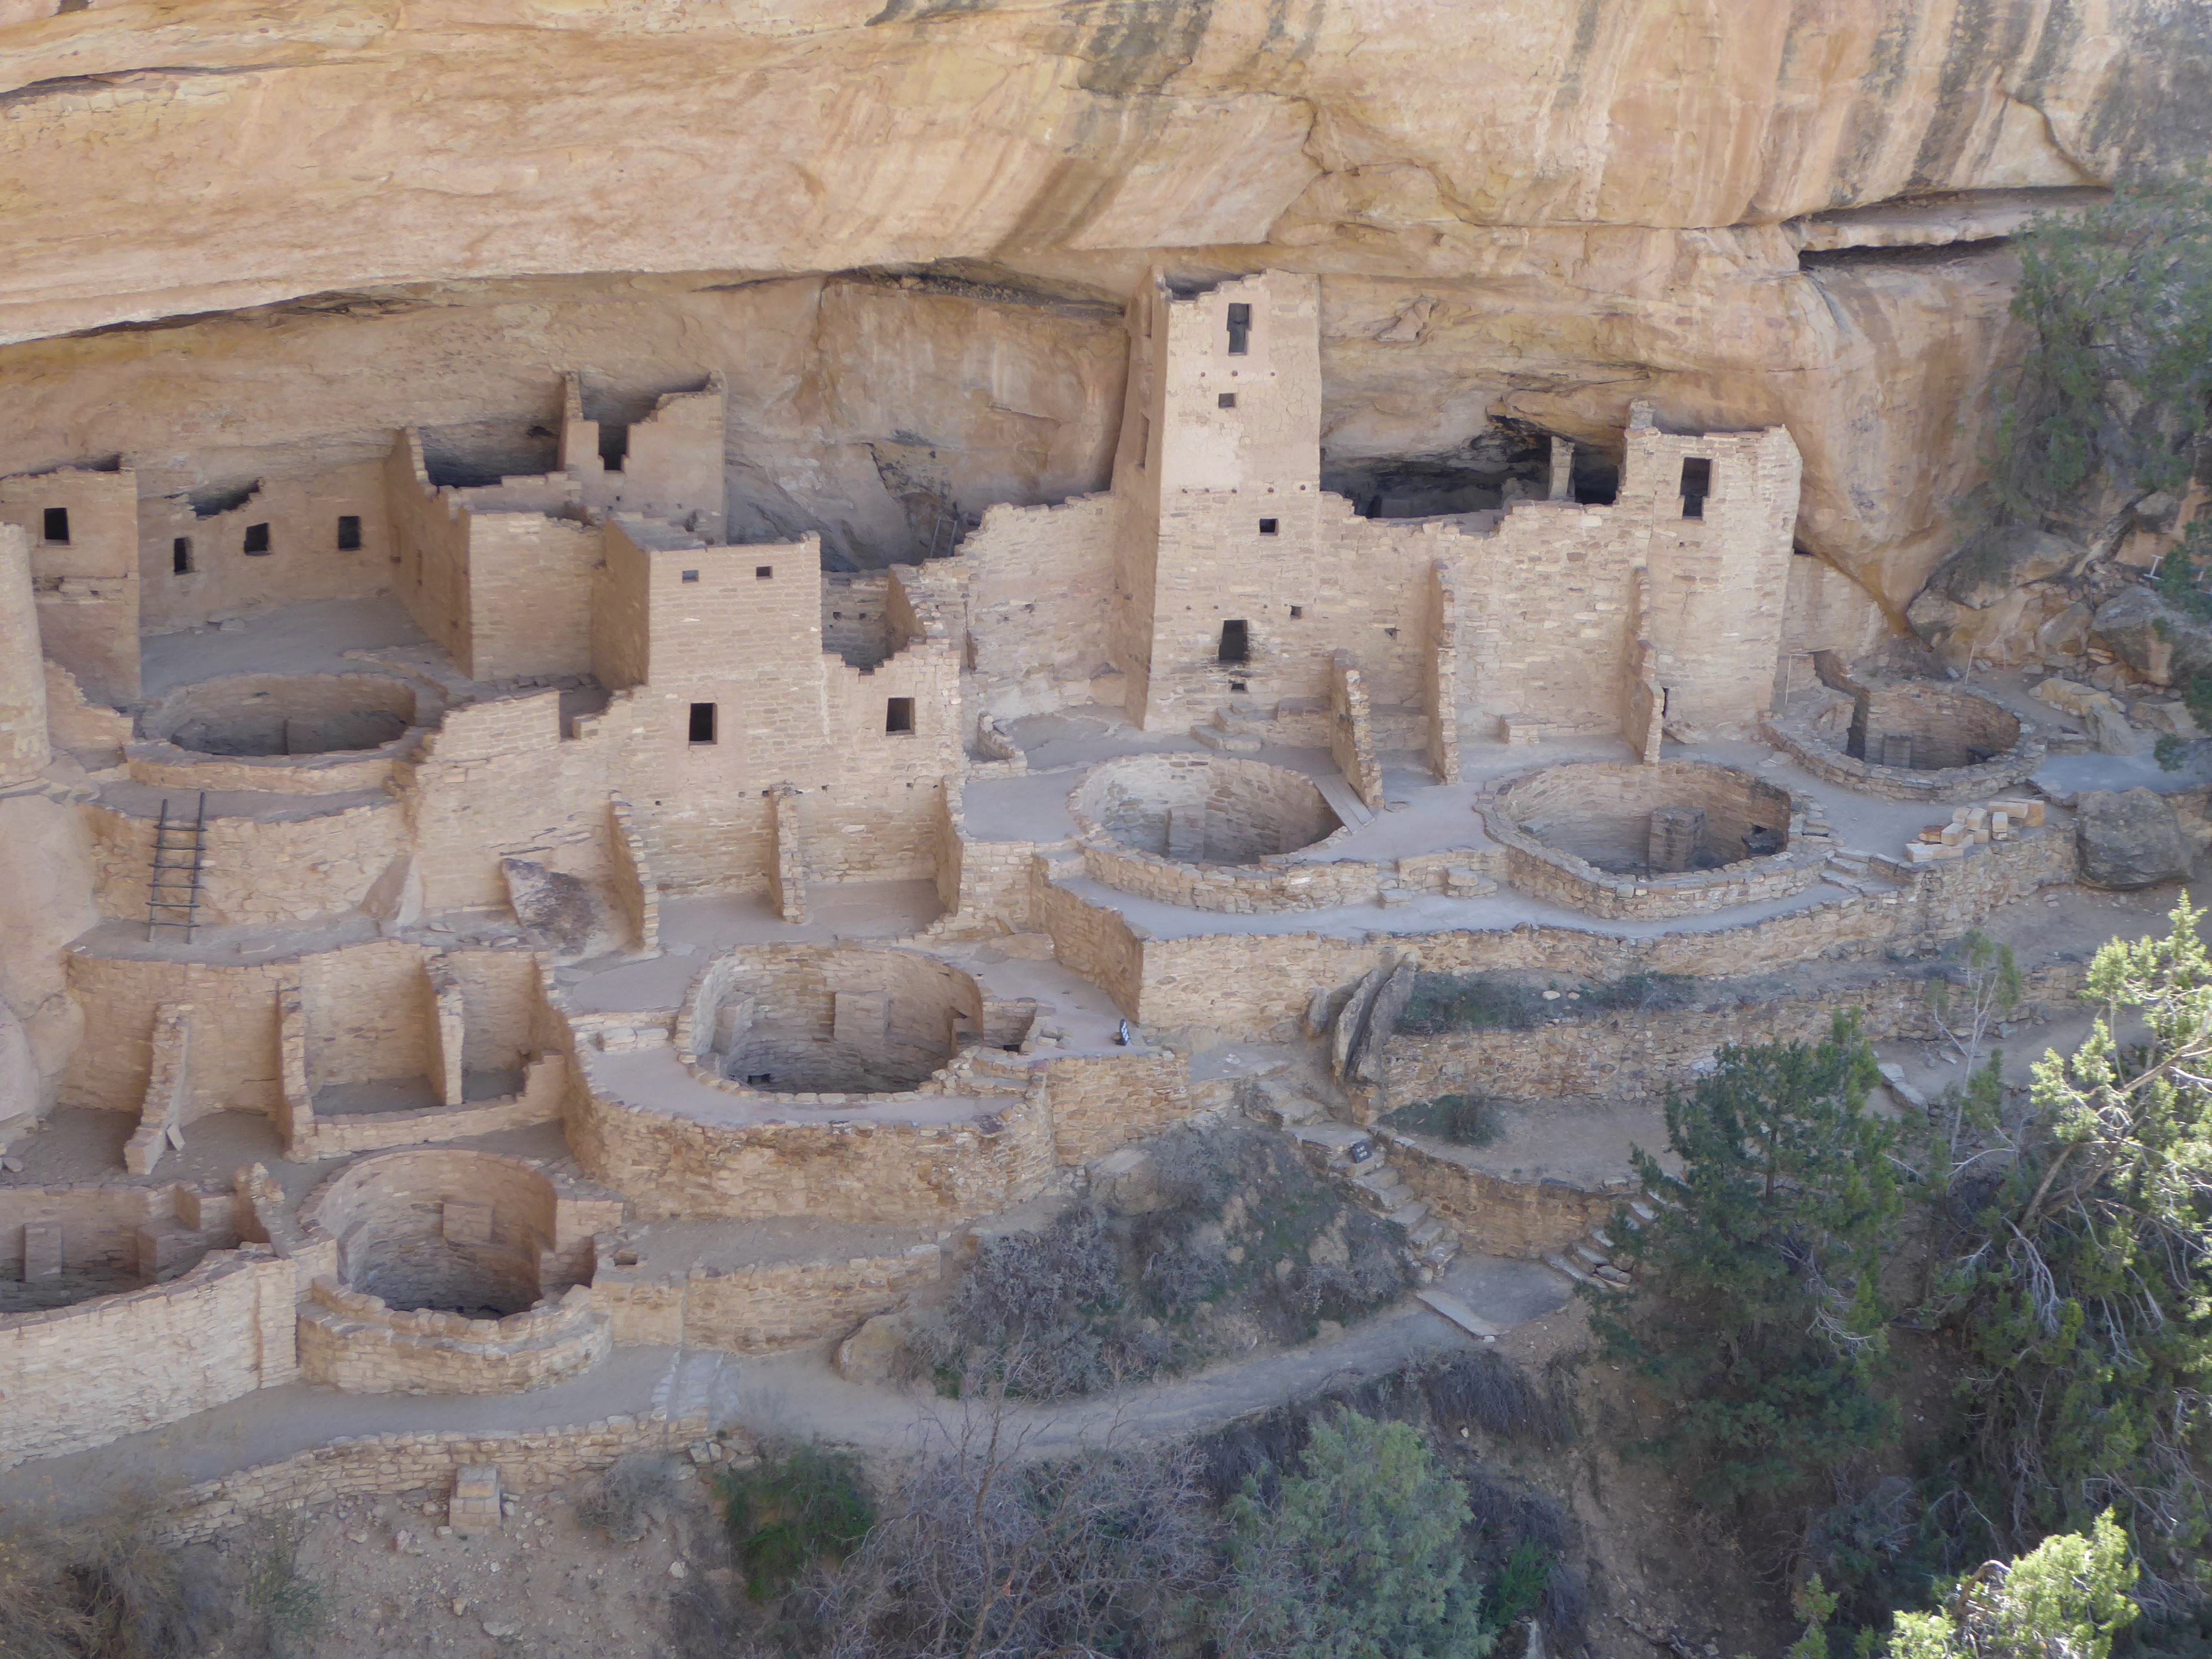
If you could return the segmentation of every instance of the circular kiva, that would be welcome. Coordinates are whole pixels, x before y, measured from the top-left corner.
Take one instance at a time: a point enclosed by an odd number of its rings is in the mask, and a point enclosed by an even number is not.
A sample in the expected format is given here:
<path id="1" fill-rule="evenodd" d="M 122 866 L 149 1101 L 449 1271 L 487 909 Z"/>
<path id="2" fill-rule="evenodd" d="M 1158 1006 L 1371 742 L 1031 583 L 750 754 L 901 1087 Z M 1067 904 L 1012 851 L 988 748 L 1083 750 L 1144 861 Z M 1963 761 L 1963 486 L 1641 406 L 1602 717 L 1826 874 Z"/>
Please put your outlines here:
<path id="1" fill-rule="evenodd" d="M 1132 757 L 1094 767 L 1069 798 L 1071 813 L 1083 838 L 1107 840 L 1136 852 L 1187 864 L 1243 865 L 1306 848 L 1339 831 L 1341 823 L 1312 779 L 1296 771 L 1252 760 L 1181 753 Z"/>
<path id="2" fill-rule="evenodd" d="M 416 688 L 403 678 L 380 674 L 240 675 L 195 684 L 168 695 L 140 718 L 141 735 L 192 753 L 222 757 L 281 757 L 373 750 L 399 740 L 422 718 Z"/>
<path id="3" fill-rule="evenodd" d="M 1501 781 L 1477 799 L 1489 832 L 1508 848 L 1508 878 L 1518 887 L 1596 915 L 1666 918 L 1786 896 L 1814 883 L 1833 844 L 1831 834 L 1805 830 L 1810 804 L 1746 771 L 1705 763 L 1663 762 L 1650 764 L 1594 763 L 1561 765 Z"/>
<path id="4" fill-rule="evenodd" d="M 1969 800 L 2002 793 L 2018 785 L 2042 764 L 2047 749 L 2035 726 L 1979 693 L 1933 683 L 1869 686 L 1855 691 L 1821 689 L 1763 722 L 1768 736 L 1814 775 L 1866 793 L 1907 800 Z"/>
<path id="5" fill-rule="evenodd" d="M 680 1042 L 701 1072 L 725 1085 L 767 1092 L 868 1096 L 910 1091 L 946 1066 L 965 1040 L 1002 1046 L 1009 1033 L 988 1030 L 985 999 L 974 977 L 950 964 L 913 951 L 833 945 L 752 946 L 725 956 L 699 975 L 684 1012 Z"/>
<path id="6" fill-rule="evenodd" d="M 396 1310 L 431 1310 L 478 1319 L 495 1319 L 531 1308 L 547 1292 L 567 1289 L 541 1283 L 542 1251 L 556 1237 L 556 1192 L 550 1179 L 522 1160 L 473 1151 L 434 1148 L 393 1152 L 362 1159 L 316 1189 L 301 1215 L 339 1241 L 338 1279 L 346 1288 L 374 1296 Z"/>

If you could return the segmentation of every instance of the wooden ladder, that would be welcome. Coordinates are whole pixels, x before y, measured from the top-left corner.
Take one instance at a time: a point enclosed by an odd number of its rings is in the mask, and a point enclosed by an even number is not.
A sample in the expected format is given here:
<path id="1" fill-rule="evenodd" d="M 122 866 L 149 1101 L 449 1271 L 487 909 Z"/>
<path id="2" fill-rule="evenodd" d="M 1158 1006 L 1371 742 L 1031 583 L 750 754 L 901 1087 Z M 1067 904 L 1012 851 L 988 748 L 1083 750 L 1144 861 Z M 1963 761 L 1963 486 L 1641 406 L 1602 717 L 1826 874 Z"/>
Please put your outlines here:
<path id="1" fill-rule="evenodd" d="M 205 792 L 199 792 L 196 815 L 191 820 L 171 819 L 168 799 L 164 796 L 157 824 L 149 887 L 148 927 L 149 942 L 155 936 L 154 930 L 160 926 L 182 927 L 186 945 L 192 941 L 202 881 L 205 825 Z"/>

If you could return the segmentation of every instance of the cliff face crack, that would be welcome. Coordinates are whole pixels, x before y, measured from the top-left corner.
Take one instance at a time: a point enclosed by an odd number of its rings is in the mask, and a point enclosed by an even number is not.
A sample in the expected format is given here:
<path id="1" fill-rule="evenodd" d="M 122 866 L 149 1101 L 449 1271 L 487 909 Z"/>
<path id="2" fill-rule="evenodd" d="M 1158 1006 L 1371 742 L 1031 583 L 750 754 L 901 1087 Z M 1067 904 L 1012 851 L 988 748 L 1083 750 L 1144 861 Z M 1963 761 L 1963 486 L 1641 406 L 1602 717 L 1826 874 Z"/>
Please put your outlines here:
<path id="1" fill-rule="evenodd" d="M 0 94 L 0 109 L 6 109 L 58 96 L 138 88 L 165 77 L 228 76 L 261 73 L 260 66 L 216 67 L 213 66 L 163 65 L 88 75 L 61 76 L 36 81 Z"/>

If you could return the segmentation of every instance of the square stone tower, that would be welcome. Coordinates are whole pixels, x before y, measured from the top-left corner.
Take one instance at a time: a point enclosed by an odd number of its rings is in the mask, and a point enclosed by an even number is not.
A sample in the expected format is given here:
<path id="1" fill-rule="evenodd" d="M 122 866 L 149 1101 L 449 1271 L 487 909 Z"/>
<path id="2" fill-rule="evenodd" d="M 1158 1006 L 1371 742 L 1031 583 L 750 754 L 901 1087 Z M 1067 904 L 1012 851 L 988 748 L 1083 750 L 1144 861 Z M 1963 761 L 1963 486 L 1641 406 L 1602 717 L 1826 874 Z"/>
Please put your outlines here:
<path id="1" fill-rule="evenodd" d="M 1125 501 L 1115 568 L 1121 612 L 1113 641 L 1114 665 L 1127 678 L 1129 715 L 1148 729 L 1194 722 L 1230 697 L 1246 694 L 1267 702 L 1325 695 L 1329 653 L 1351 643 L 1318 625 L 1323 586 L 1319 476 L 1320 379 L 1317 283 L 1309 276 L 1270 271 L 1195 293 L 1177 290 L 1157 275 L 1131 307 L 1132 368 L 1114 489 Z"/>

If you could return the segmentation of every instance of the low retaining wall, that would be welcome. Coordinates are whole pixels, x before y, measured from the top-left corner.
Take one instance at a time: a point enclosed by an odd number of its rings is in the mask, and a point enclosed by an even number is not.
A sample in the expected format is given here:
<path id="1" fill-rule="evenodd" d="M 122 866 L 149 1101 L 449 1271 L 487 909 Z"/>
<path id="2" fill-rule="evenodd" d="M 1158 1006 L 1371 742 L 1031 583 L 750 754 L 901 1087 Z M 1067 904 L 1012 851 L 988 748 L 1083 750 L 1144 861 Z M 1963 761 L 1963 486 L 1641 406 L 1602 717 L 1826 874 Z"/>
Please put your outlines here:
<path id="1" fill-rule="evenodd" d="M 472 1395 L 518 1393 L 552 1384 L 590 1369 L 606 1358 L 613 1346 L 610 1327 L 586 1286 L 574 1285 L 560 1297 L 498 1320 L 473 1319 L 434 1310 L 397 1311 L 375 1295 L 347 1290 L 331 1278 L 319 1278 L 312 1287 L 311 1302 L 299 1313 L 299 1369 L 305 1380 L 353 1393 Z"/>
<path id="2" fill-rule="evenodd" d="M 1873 893 L 1838 897 L 1739 927 L 1629 938 L 1601 931 L 1529 923 L 1494 930 L 1398 934 L 1376 930 L 1352 937 L 1309 933 L 1265 935 L 1200 934 L 1159 939 L 1060 886 L 1048 887 L 1048 921 L 1064 963 L 1079 969 L 1070 948 L 1097 945 L 1102 961 L 1134 953 L 1134 986 L 1113 988 L 1116 1005 L 1154 1030 L 1203 1025 L 1234 1040 L 1288 1040 L 1315 994 L 1354 983 L 1392 953 L 1437 972 L 1526 970 L 1602 981 L 1640 971 L 1715 978 L 1787 968 L 1819 957 L 1841 961 L 1877 958 L 1900 944 L 1918 949 L 1957 938 L 2003 906 L 2076 876 L 2077 860 L 2070 826 L 2028 831 L 2014 842 L 1978 848 L 1963 859 L 1917 866 L 1891 866 L 1897 884 Z"/>
<path id="3" fill-rule="evenodd" d="M 167 1542 L 202 1541 L 263 1515 L 356 1494 L 388 1495 L 423 1489 L 444 1492 L 462 1468 L 489 1464 L 499 1468 L 503 1486 L 515 1490 L 540 1490 L 606 1467 L 628 1453 L 672 1450 L 707 1435 L 714 1425 L 703 1414 L 669 1420 L 658 1413 L 644 1417 L 618 1415 L 577 1426 L 489 1433 L 398 1434 L 340 1440 L 279 1462 L 260 1466 L 190 1487 L 159 1529 Z"/>
<path id="4" fill-rule="evenodd" d="M 1006 1098 L 1003 1109 L 969 1121 L 944 1123 L 877 1121 L 714 1123 L 626 1103 L 600 1092 L 586 1063 L 571 1088 L 565 1126 L 570 1144 L 588 1174 L 629 1195 L 636 1214 L 644 1218 L 801 1216 L 896 1224 L 948 1225 L 1023 1202 L 1043 1191 L 1054 1169 L 1051 1113 L 1042 1088 Z"/>
<path id="5" fill-rule="evenodd" d="M 1454 1227 L 1468 1247 L 1483 1254 L 1531 1258 L 1561 1249 L 1604 1221 L 1638 1189 L 1631 1178 L 1585 1188 L 1557 1179 L 1514 1180 L 1474 1167 L 1457 1156 L 1457 1149 L 1392 1132 L 1382 1136 L 1389 1147 L 1389 1163 L 1419 1199 Z"/>
<path id="6" fill-rule="evenodd" d="M 936 1281 L 941 1269 L 941 1250 L 935 1243 L 916 1246 L 897 1255 L 763 1264 L 717 1271 L 698 1269 L 679 1280 L 646 1279 L 618 1264 L 619 1235 L 603 1237 L 591 1298 L 608 1318 L 616 1341 L 626 1345 L 678 1345 L 751 1353 L 847 1334 L 860 1320 L 893 1309 L 908 1292 Z"/>

